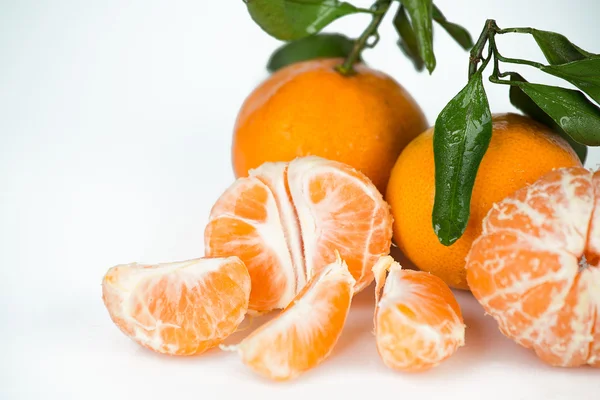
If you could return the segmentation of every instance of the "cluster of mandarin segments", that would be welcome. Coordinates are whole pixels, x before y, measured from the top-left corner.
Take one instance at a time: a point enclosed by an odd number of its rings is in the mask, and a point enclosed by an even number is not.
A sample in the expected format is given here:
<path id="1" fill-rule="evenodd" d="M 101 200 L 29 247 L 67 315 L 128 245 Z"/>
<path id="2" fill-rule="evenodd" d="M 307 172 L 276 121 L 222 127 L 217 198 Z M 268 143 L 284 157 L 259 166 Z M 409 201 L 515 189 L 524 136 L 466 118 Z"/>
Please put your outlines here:
<path id="1" fill-rule="evenodd" d="M 465 328 L 458 303 L 447 285 L 440 278 L 423 271 L 403 270 L 389 255 L 392 218 L 379 192 L 365 176 L 344 164 L 315 157 L 303 157 L 288 163 L 267 163 L 237 181 L 215 203 L 205 232 L 206 258 L 154 265 L 131 264 L 114 266 L 103 279 L 103 298 L 113 322 L 128 336 L 149 349 L 171 355 L 195 355 L 219 345 L 236 330 L 248 311 L 284 310 L 236 345 L 222 348 L 238 352 L 244 364 L 261 375 L 278 380 L 291 379 L 321 363 L 331 353 L 343 329 L 353 295 L 376 279 L 375 342 L 380 356 L 387 367 L 407 371 L 419 371 L 433 367 L 452 355 L 464 342 Z M 501 332 L 525 347 L 532 348 L 544 362 L 558 366 L 600 365 L 600 174 L 579 167 L 558 169 L 495 204 L 483 221 L 482 234 L 474 243 L 467 257 L 467 278 L 473 295 L 498 322 Z"/>
<path id="2" fill-rule="evenodd" d="M 488 313 L 494 317 L 503 333 L 526 348 L 532 348 L 543 361 L 554 366 L 569 366 L 589 365 L 600 368 L 600 172 L 593 173 L 583 168 L 576 167 L 556 170 L 546 175 L 533 184 L 517 191 L 494 206 L 483 222 L 483 233 L 474 243 L 467 257 L 467 279 L 472 292 Z"/>
<path id="3" fill-rule="evenodd" d="M 144 346 L 161 353 L 176 355 L 199 354 L 222 343 L 225 338 L 236 330 L 248 310 L 263 311 L 284 309 L 279 315 L 257 329 L 236 345 L 221 348 L 236 351 L 246 365 L 259 374 L 277 380 L 291 379 L 322 362 L 332 351 L 342 332 L 353 295 L 373 281 L 373 265 L 388 264 L 392 230 L 392 220 L 388 205 L 368 178 L 347 165 L 317 157 L 303 157 L 288 163 L 267 163 L 250 173 L 249 177 L 238 179 L 218 200 L 212 210 L 205 232 L 206 258 L 159 265 L 120 265 L 110 269 L 103 280 L 103 298 L 113 321 L 125 334 Z M 461 344 L 460 330 L 463 325 L 457 305 L 448 288 L 438 279 L 402 271 L 400 280 L 394 267 L 384 286 L 386 270 L 378 267 L 378 288 L 384 287 L 377 314 L 378 348 L 386 364 L 408 370 L 418 370 L 437 364 L 449 355 Z M 406 354 L 386 341 L 394 328 L 404 333 L 412 329 L 412 344 L 420 346 L 415 354 Z M 409 319 L 415 315 L 420 316 L 416 324 L 432 323 L 445 349 L 437 350 L 429 337 L 418 337 L 427 333 Z M 401 302 L 396 306 L 408 319 L 399 318 L 391 313 L 389 305 L 397 299 Z M 451 322 L 458 325 L 447 333 L 442 321 L 450 318 L 450 309 L 454 313 Z M 432 306 L 441 298 L 445 305 Z"/>
<path id="4" fill-rule="evenodd" d="M 336 260 L 334 252 L 338 251 L 356 281 L 355 290 L 360 290 L 371 283 L 373 279 L 371 268 L 379 257 L 389 253 L 392 233 L 392 219 L 389 207 L 380 193 L 366 176 L 345 164 L 310 155 L 289 162 L 267 163 L 249 173 L 249 177 L 238 179 L 218 200 L 212 209 L 205 233 L 205 251 L 208 256 L 238 255 L 247 266 L 252 282 L 249 308 L 260 312 L 286 307 L 311 277 L 318 274 L 323 268 Z"/>
<path id="5" fill-rule="evenodd" d="M 405 270 L 389 256 L 384 256 L 373 267 L 376 284 L 376 307 L 374 320 L 377 349 L 385 365 L 391 368 L 410 372 L 426 370 L 437 365 L 455 353 L 458 348 L 464 345 L 465 327 L 459 306 L 451 290 L 439 277 L 423 271 Z"/>

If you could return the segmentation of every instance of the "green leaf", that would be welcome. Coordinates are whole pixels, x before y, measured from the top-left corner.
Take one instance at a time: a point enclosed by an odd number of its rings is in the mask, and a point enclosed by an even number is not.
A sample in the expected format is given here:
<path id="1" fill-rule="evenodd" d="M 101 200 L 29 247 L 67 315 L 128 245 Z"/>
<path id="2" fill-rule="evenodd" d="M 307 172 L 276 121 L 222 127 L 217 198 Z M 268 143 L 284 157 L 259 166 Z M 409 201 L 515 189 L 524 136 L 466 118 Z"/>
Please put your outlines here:
<path id="1" fill-rule="evenodd" d="M 274 51 L 269 60 L 267 66 L 267 70 L 271 73 L 286 66 L 297 62 L 321 58 L 330 58 L 347 57 L 353 48 L 354 42 L 346 36 L 338 34 L 318 34 L 286 43 Z"/>
<path id="2" fill-rule="evenodd" d="M 587 99 L 585 95 L 579 91 L 557 87 L 523 82 L 514 82 L 547 114 L 576 142 L 590 146 L 600 146 L 600 109 Z"/>
<path id="3" fill-rule="evenodd" d="M 393 24 L 400 37 L 398 44 L 405 55 L 412 61 L 414 66 L 417 71 L 422 71 L 424 66 L 424 62 L 420 55 L 416 35 L 407 16 L 404 6 L 400 6 L 398 9 L 393 21 Z"/>
<path id="4" fill-rule="evenodd" d="M 589 95 L 596 103 L 600 104 L 600 58 L 589 58 L 581 60 L 573 61 L 565 64 L 545 66 L 541 68 L 544 72 L 563 78 L 568 81 Z"/>
<path id="5" fill-rule="evenodd" d="M 367 11 L 358 8 L 348 3 L 337 0 L 245 0 L 249 12 L 253 20 L 268 34 L 280 40 L 296 40 L 317 33 L 337 18 L 347 15 Z"/>
<path id="6" fill-rule="evenodd" d="M 523 92 L 519 86 L 514 85 L 510 87 L 509 96 L 511 102 L 514 106 L 533 119 L 547 126 L 566 140 L 577 154 L 583 165 L 587 157 L 588 150 L 587 146 L 574 141 L 569 135 L 565 133 L 563 129 L 531 99 L 528 95 Z M 511 73 L 511 81 L 516 82 L 527 82 L 522 76 L 516 73 Z"/>
<path id="7" fill-rule="evenodd" d="M 433 140 L 435 167 L 435 198 L 432 216 L 433 228 L 441 243 L 447 246 L 452 244 L 462 236 L 468 224 L 472 191 L 479 166 L 491 140 L 492 130 L 491 113 L 482 80 L 482 71 L 478 70 L 470 79 L 468 83 L 444 108 L 436 120 Z"/>
<path id="8" fill-rule="evenodd" d="M 595 56 L 595 55 L 584 50 L 573 44 L 564 36 L 554 32 L 532 29 L 531 33 L 549 63 L 553 65 L 558 64 L 562 64 Z"/>
<path id="9" fill-rule="evenodd" d="M 471 36 L 469 32 L 463 27 L 457 24 L 448 21 L 442 13 L 437 6 L 433 5 L 433 19 L 449 33 L 450 35 L 463 49 L 468 50 L 473 47 L 473 41 Z"/>
<path id="10" fill-rule="evenodd" d="M 419 53 L 427 68 L 430 73 L 435 69 L 436 63 L 433 48 L 433 36 L 432 19 L 433 5 L 432 0 L 400 0 L 402 5 L 404 6 L 410 17 L 412 27 L 416 35 Z"/>

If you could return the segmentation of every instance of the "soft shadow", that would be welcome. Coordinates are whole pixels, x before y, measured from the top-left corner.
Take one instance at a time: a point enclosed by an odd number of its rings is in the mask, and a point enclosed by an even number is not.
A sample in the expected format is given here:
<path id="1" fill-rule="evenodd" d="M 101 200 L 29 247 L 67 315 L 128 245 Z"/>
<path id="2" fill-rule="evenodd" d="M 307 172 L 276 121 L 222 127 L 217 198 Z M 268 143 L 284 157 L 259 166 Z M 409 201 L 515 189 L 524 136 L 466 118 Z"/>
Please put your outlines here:
<path id="1" fill-rule="evenodd" d="M 156 352 L 141 346 L 137 345 L 137 348 L 135 352 L 135 357 L 143 358 L 149 361 L 157 361 L 163 363 L 188 364 L 196 364 L 199 362 L 205 362 L 210 363 L 225 356 L 222 351 L 219 350 L 218 347 L 212 348 L 200 354 L 191 356 L 181 356 L 169 355 Z"/>
<path id="2" fill-rule="evenodd" d="M 239 326 L 237 330 L 226 339 L 223 344 L 228 346 L 231 345 L 236 345 L 248 336 L 254 331 L 280 314 L 281 310 L 276 310 L 265 314 L 259 315 L 247 315 L 246 317 Z"/>
<path id="3" fill-rule="evenodd" d="M 391 248 L 390 254 L 402 267 L 404 269 L 418 270 L 414 263 L 407 258 L 402 252 L 399 248 L 394 245 Z"/>
<path id="4" fill-rule="evenodd" d="M 533 350 L 524 348 L 502 334 L 499 329 L 496 321 L 490 316 L 485 314 L 482 307 L 470 292 L 456 290 L 454 293 L 461 306 L 466 329 L 465 346 L 461 347 L 454 355 L 426 374 L 428 378 L 442 375 L 446 378 L 453 375 L 460 375 L 490 365 L 500 365 L 504 368 L 530 368 L 546 374 L 565 373 L 588 376 L 598 372 L 592 368 L 585 367 L 577 368 L 556 368 L 543 363 L 535 354 Z"/>
<path id="5" fill-rule="evenodd" d="M 190 356 L 175 356 L 158 353 L 137 344 L 132 341 L 132 347 L 135 346 L 134 352 L 136 357 L 145 358 L 149 360 L 158 360 L 162 362 L 191 363 L 206 362 L 211 362 L 228 356 L 227 351 L 223 351 L 217 346 L 210 349 L 198 355 Z M 235 332 L 225 339 L 222 345 L 236 345 L 256 329 L 277 315 L 280 312 L 276 311 L 264 315 L 256 316 L 246 316 Z"/>

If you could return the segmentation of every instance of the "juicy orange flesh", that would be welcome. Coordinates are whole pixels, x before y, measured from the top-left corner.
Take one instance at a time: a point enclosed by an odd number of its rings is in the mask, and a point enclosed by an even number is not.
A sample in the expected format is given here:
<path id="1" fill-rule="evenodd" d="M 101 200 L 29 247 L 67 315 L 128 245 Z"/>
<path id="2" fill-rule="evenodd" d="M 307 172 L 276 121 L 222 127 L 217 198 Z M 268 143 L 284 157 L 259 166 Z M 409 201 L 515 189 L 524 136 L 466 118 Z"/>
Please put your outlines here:
<path id="1" fill-rule="evenodd" d="M 127 313 L 124 319 L 119 319 L 119 327 L 129 336 L 143 345 L 158 352 L 175 355 L 186 355 L 199 354 L 216 345 L 236 329 L 247 310 L 250 281 L 246 268 L 240 260 L 230 261 L 226 260 L 217 270 L 205 272 L 201 277 L 192 278 L 188 276 L 179 278 L 177 270 L 161 274 L 158 267 L 156 273 L 144 279 L 136 286 L 129 299 L 123 298 L 124 304 L 107 302 L 107 307 L 112 316 L 116 314 L 115 307 Z M 106 283 L 119 285 L 119 282 L 108 277 Z"/>
<path id="2" fill-rule="evenodd" d="M 217 256 L 235 255 L 244 261 L 248 269 L 252 283 L 250 305 L 251 309 L 265 310 L 272 309 L 286 287 L 285 277 L 279 273 L 277 255 L 265 244 L 253 225 L 233 217 L 220 217 L 209 222 L 206 229 L 210 247 L 209 256 Z"/>
<path id="3" fill-rule="evenodd" d="M 267 212 L 264 206 L 269 195 L 268 191 L 264 188 L 259 186 L 255 186 L 241 193 L 234 203 L 233 213 L 241 218 L 259 221 L 265 221 L 267 218 Z"/>
<path id="4" fill-rule="evenodd" d="M 132 315 L 140 325 L 150 327 L 156 321 L 161 321 L 164 326 L 160 332 L 162 342 L 169 344 L 179 344 L 178 354 L 192 354 L 201 352 L 219 342 L 235 329 L 233 322 L 229 317 L 240 313 L 244 304 L 229 300 L 231 307 L 222 307 L 228 303 L 227 299 L 238 299 L 244 296 L 239 285 L 230 280 L 223 280 L 218 274 L 210 274 L 200 285 L 190 288 L 181 285 L 179 299 L 168 298 L 169 287 L 171 283 L 168 278 L 163 277 L 155 281 L 148 282 L 139 289 L 147 293 L 148 298 L 140 299 L 134 303 Z M 201 338 L 214 338 L 208 340 Z"/>
<path id="5" fill-rule="evenodd" d="M 473 293 L 485 307 L 492 309 L 503 309 L 510 312 L 510 318 L 497 319 L 502 330 L 508 332 L 520 343 L 526 346 L 531 346 L 532 341 L 537 339 L 536 321 L 547 313 L 557 296 L 565 296 L 572 283 L 578 267 L 576 258 L 564 252 L 538 251 L 530 249 L 522 238 L 513 233 L 493 233 L 481 238 L 478 245 L 472 249 L 470 269 L 471 279 L 479 282 L 471 288 Z M 569 275 L 563 275 L 566 262 L 569 266 Z M 481 263 L 486 263 L 485 269 Z"/>
<path id="6" fill-rule="evenodd" d="M 593 305 L 584 297 L 589 289 L 590 271 L 577 275 L 562 305 L 561 309 L 557 311 L 555 315 L 557 319 L 541 332 L 539 342 L 534 344 L 534 348 L 539 357 L 549 364 L 555 365 L 576 366 L 585 364 L 589 356 L 590 347 L 588 344 L 592 339 L 591 335 L 594 321 L 590 317 L 594 312 Z"/>
<path id="7" fill-rule="evenodd" d="M 318 209 L 321 203 L 325 201 L 335 189 L 337 194 L 340 207 L 334 210 L 328 215 L 328 219 L 320 221 L 324 226 L 331 225 L 335 234 L 330 236 L 322 236 L 314 262 L 314 266 L 322 266 L 326 265 L 334 260 L 334 250 L 339 249 L 343 258 L 344 256 L 352 275 L 359 278 L 362 274 L 364 265 L 363 261 L 364 247 L 356 249 L 355 244 L 367 244 L 366 237 L 370 231 L 373 214 L 371 207 L 365 207 L 365 204 L 372 203 L 372 199 L 359 188 L 352 184 L 340 185 L 333 176 L 320 176 L 309 183 L 310 200 L 314 203 L 314 207 Z M 349 210 L 352 210 L 352 218 L 345 217 Z M 325 204 L 326 208 L 331 205 Z"/>
<path id="8" fill-rule="evenodd" d="M 353 292 L 353 280 L 343 276 L 329 279 L 318 274 L 301 290 L 295 298 L 277 317 L 260 327 L 240 343 L 239 348 L 243 362 L 259 374 L 275 380 L 285 380 L 293 378 L 319 364 L 330 354 L 342 331 L 349 309 Z"/>
<path id="9" fill-rule="evenodd" d="M 523 346 L 534 349 L 537 355 L 548 364 L 567 367 L 587 364 L 600 366 L 600 325 L 597 317 L 600 306 L 600 268 L 596 267 L 600 237 L 600 179 L 583 168 L 569 168 L 552 171 L 531 186 L 521 189 L 498 204 L 490 212 L 484 223 L 483 235 L 475 241 L 467 259 L 468 281 L 474 295 L 484 307 L 497 321 L 502 332 Z M 588 260 L 586 265 L 579 264 L 583 256 Z"/>
<path id="10" fill-rule="evenodd" d="M 346 318 L 346 309 L 350 297 L 347 292 L 330 299 L 331 305 L 337 312 L 332 313 L 324 324 L 307 332 L 306 321 L 297 321 L 289 327 L 287 331 L 281 332 L 271 335 L 267 335 L 254 344 L 264 348 L 264 353 L 244 360 L 246 364 L 253 365 L 254 369 L 261 370 L 263 375 L 278 378 L 278 373 L 270 370 L 269 366 L 264 364 L 265 356 L 285 358 L 292 375 L 303 372 L 312 368 L 319 364 L 330 351 L 336 343 Z M 287 379 L 287 373 L 281 378 Z M 321 296 L 326 295 L 321 292 Z"/>
<path id="11" fill-rule="evenodd" d="M 406 371 L 419 371 L 428 369 L 438 364 L 453 354 L 464 342 L 464 327 L 460 307 L 448 286 L 439 277 L 420 271 L 403 270 L 390 272 L 385 284 L 398 285 L 395 291 L 385 291 L 378 304 L 375 318 L 377 347 L 383 360 L 389 367 Z M 389 280 L 396 280 L 396 282 L 390 283 Z"/>
<path id="12" fill-rule="evenodd" d="M 265 185 L 248 178 L 244 178 L 236 181 L 235 190 L 228 190 L 224 192 L 219 201 L 213 207 L 213 212 L 217 211 L 221 214 L 234 215 L 241 219 L 252 220 L 258 222 L 266 222 L 268 215 L 266 205 L 271 194 Z"/>
<path id="13" fill-rule="evenodd" d="M 236 255 L 244 262 L 251 276 L 252 286 L 250 300 L 250 309 L 262 311 L 274 309 L 290 284 L 282 269 L 291 269 L 290 260 L 282 259 L 276 248 L 278 244 L 285 247 L 283 227 L 276 220 L 280 217 L 275 213 L 276 201 L 272 192 L 266 184 L 255 178 L 243 178 L 237 180 L 231 187 L 227 189 L 213 207 L 210 220 L 205 230 L 205 249 L 208 256 L 225 256 Z M 270 237 L 260 234 L 259 227 L 267 229 Z M 290 255 L 285 248 L 285 255 Z"/>
<path id="14" fill-rule="evenodd" d="M 361 186 L 357 185 L 357 181 L 368 187 L 372 184 L 355 171 L 345 166 L 338 166 L 343 171 L 325 172 L 311 177 L 307 184 L 308 190 L 308 203 L 312 214 L 320 217 L 318 223 L 317 230 L 321 233 L 317 239 L 312 262 L 316 273 L 324 266 L 335 260 L 334 251 L 338 251 L 347 264 L 350 271 L 356 280 L 359 288 L 368 285 L 372 280 L 372 275 L 368 268 L 373 265 L 380 256 L 388 253 L 391 242 L 391 219 L 387 205 L 381 200 L 375 199 Z"/>

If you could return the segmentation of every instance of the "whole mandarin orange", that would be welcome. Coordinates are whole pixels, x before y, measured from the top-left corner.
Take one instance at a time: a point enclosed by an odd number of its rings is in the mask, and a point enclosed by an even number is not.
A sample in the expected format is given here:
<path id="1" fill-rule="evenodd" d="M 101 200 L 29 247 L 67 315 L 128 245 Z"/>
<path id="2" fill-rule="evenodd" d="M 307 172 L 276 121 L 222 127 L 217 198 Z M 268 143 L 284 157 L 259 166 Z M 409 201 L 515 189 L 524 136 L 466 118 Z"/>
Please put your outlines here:
<path id="1" fill-rule="evenodd" d="M 342 63 L 343 59 L 319 59 L 292 64 L 272 74 L 250 94 L 242 106 L 235 125 L 232 149 L 232 160 L 235 177 L 247 176 L 249 171 L 268 161 L 290 161 L 298 156 L 314 155 L 345 163 L 359 170 L 369 177 L 380 191 L 384 192 L 393 165 L 403 148 L 427 127 L 427 121 L 421 109 L 410 95 L 390 76 L 361 64 L 355 65 L 356 74 L 344 77 L 333 68 Z"/>
<path id="2" fill-rule="evenodd" d="M 435 190 L 433 143 L 433 127 L 424 132 L 412 141 L 400 155 L 393 168 L 385 197 L 391 206 L 394 219 L 394 241 L 408 258 L 420 269 L 437 275 L 453 288 L 468 289 L 466 278 L 465 259 L 473 241 L 481 234 L 482 220 L 494 204 L 522 187 L 532 183 L 548 172 L 556 168 L 582 165 L 577 156 L 566 141 L 546 127 L 527 117 L 509 113 L 494 115 L 492 137 L 489 147 L 480 165 L 472 194 L 469 223 L 462 237 L 451 246 L 442 245 L 435 234 L 432 225 L 432 214 Z"/>

